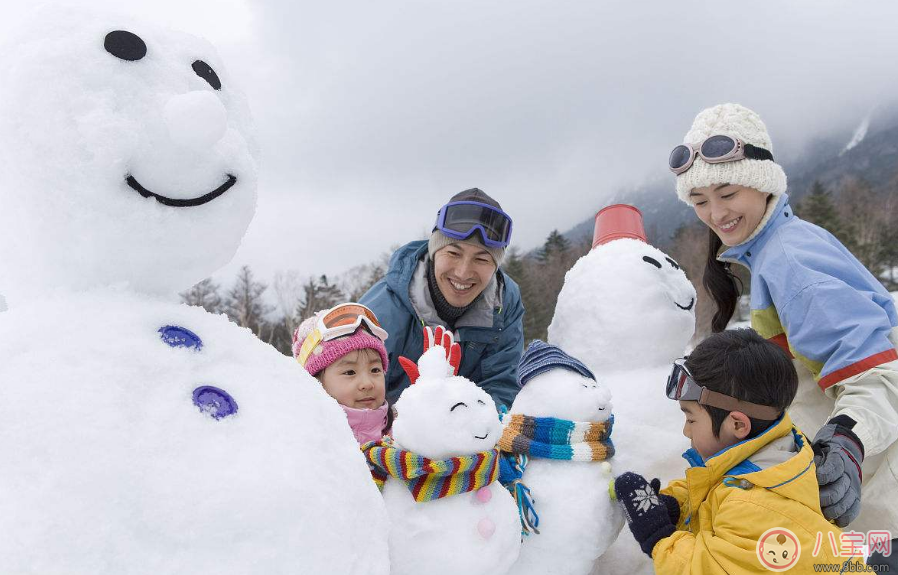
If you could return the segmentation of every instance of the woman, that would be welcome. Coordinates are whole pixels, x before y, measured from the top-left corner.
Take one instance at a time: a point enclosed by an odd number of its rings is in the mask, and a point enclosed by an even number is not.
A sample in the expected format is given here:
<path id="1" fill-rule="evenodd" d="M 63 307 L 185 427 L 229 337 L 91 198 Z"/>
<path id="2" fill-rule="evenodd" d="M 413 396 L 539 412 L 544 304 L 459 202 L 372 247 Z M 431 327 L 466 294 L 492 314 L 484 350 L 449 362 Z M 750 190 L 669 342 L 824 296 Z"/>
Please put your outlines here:
<path id="1" fill-rule="evenodd" d="M 715 332 L 723 330 L 733 314 L 740 290 L 729 266 L 736 262 L 751 271 L 751 313 L 753 329 L 793 354 L 801 380 L 790 415 L 803 432 L 815 438 L 813 443 L 821 503 L 825 516 L 843 527 L 853 520 L 852 530 L 888 530 L 898 534 L 898 442 L 898 316 L 893 299 L 871 273 L 828 231 L 797 218 L 788 202 L 785 173 L 774 161 L 767 129 L 757 114 L 737 104 L 723 104 L 700 112 L 681 144 L 671 152 L 669 167 L 676 174 L 678 198 L 692 206 L 700 220 L 709 227 L 709 250 L 703 283 L 718 308 L 711 324 Z M 861 512 L 861 492 L 866 503 Z"/>

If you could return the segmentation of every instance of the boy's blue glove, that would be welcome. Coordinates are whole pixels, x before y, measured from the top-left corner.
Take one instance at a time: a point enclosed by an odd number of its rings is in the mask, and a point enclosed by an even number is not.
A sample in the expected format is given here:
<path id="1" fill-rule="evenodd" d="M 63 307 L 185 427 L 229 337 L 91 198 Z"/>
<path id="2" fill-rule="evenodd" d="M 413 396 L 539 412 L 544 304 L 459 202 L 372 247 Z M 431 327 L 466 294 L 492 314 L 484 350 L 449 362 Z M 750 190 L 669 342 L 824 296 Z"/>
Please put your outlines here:
<path id="1" fill-rule="evenodd" d="M 660 539 L 667 537 L 674 533 L 675 527 L 671 520 L 668 508 L 656 492 L 652 485 L 642 476 L 632 472 L 628 472 L 616 478 L 614 485 L 617 499 L 624 508 L 627 521 L 630 529 L 643 551 L 650 557 L 654 547 Z"/>
<path id="2" fill-rule="evenodd" d="M 820 494 L 820 502 L 824 516 L 840 527 L 845 527 L 860 514 L 861 507 L 861 490 L 862 476 L 861 465 L 864 459 L 864 447 L 855 433 L 851 430 L 857 422 L 846 415 L 840 415 L 835 417 L 819 430 L 812 445 Z"/>

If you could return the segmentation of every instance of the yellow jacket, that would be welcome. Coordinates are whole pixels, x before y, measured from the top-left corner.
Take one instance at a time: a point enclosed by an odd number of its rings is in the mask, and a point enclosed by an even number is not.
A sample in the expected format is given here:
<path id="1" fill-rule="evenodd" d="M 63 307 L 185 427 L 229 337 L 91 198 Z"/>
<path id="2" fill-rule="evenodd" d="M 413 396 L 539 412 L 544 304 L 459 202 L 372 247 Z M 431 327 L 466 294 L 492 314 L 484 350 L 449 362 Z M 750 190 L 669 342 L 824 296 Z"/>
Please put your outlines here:
<path id="1" fill-rule="evenodd" d="M 795 563 L 788 571 L 792 575 L 816 573 L 813 564 L 839 565 L 845 561 L 839 558 L 840 530 L 825 519 L 821 511 L 812 450 L 809 441 L 794 427 L 788 415 L 759 436 L 727 448 L 703 463 L 696 452 L 690 450 L 684 455 L 694 466 L 686 471 L 686 479 L 673 481 L 661 492 L 675 497 L 681 505 L 680 522 L 674 534 L 659 541 L 651 552 L 657 575 L 772 573 L 759 560 L 758 541 L 770 528 L 784 528 L 794 534 L 800 548 L 797 561 L 794 541 L 774 532 L 765 537 L 763 552 L 773 566 L 780 567 Z M 821 543 L 817 556 L 812 556 L 819 536 Z M 835 550 L 830 543 L 830 532 L 836 544 Z"/>

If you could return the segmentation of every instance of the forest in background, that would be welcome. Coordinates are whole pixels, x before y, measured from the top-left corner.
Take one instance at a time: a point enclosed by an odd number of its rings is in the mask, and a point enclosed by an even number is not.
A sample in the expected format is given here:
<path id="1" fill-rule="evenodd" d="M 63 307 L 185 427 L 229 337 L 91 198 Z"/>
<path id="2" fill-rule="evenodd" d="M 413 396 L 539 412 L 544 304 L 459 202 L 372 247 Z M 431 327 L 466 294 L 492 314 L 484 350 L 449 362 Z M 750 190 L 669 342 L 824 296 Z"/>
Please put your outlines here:
<path id="1" fill-rule="evenodd" d="M 375 261 L 356 266 L 336 277 L 321 275 L 302 276 L 294 271 L 277 273 L 270 285 L 257 279 L 249 266 L 242 267 L 228 288 L 207 279 L 181 294 L 183 303 L 200 306 L 212 313 L 224 313 L 236 324 L 247 328 L 286 355 L 291 355 L 292 333 L 301 322 L 317 311 L 347 301 L 356 301 L 375 283 L 385 275 L 394 246 Z M 886 186 L 877 189 L 861 178 L 847 177 L 829 188 L 815 180 L 807 194 L 792 203 L 797 215 L 830 231 L 890 290 L 898 290 L 898 177 Z M 554 229 L 539 249 L 524 254 L 514 246 L 509 249 L 503 268 L 520 286 L 525 309 L 524 324 L 525 340 L 545 339 L 565 274 L 590 248 L 591 236 L 568 237 Z M 698 292 L 696 338 L 701 339 L 710 332 L 710 320 L 714 310 L 701 283 L 708 246 L 708 229 L 696 219 L 693 223 L 680 226 L 668 240 L 659 240 L 653 225 L 647 229 L 648 241 L 678 261 Z M 744 284 L 743 293 L 748 293 L 749 277 L 745 269 L 734 270 Z"/>

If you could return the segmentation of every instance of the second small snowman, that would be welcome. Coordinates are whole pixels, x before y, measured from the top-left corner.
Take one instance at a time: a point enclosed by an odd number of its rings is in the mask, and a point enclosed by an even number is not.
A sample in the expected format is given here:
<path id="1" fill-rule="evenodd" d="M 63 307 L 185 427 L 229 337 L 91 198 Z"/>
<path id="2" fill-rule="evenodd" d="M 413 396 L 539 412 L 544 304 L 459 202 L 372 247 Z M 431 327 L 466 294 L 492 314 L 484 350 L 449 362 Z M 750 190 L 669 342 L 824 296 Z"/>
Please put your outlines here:
<path id="1" fill-rule="evenodd" d="M 413 385 L 403 391 L 395 406 L 397 417 L 393 425 L 393 438 L 362 445 L 376 482 L 382 483 L 383 494 L 391 522 L 389 541 L 392 575 L 427 573 L 434 575 L 476 574 L 503 575 L 514 562 L 520 550 L 520 526 L 516 505 L 512 497 L 497 481 L 499 470 L 499 453 L 496 445 L 502 431 L 494 403 L 490 396 L 468 379 L 456 375 L 461 355 L 459 346 L 441 327 L 433 334 L 428 326 L 425 330 L 425 351 L 416 365 L 404 358 L 402 362 Z"/>
<path id="2" fill-rule="evenodd" d="M 559 574 L 573 575 L 590 573 L 596 560 L 614 541 L 623 526 L 623 515 L 609 494 L 609 482 L 613 481 L 608 460 L 615 452 L 610 438 L 613 420 L 610 390 L 597 382 L 592 372 L 581 362 L 555 346 L 536 340 L 529 346 L 521 360 L 518 372 L 519 383 L 522 387 L 509 412 L 503 419 L 504 431 L 499 444 L 504 456 L 515 458 L 514 470 L 523 473 L 520 486 L 512 487 L 519 491 L 525 486 L 533 500 L 534 512 L 527 527 L 537 528 L 524 539 L 520 555 L 512 570 L 516 575 Z M 519 492 L 519 500 L 527 494 Z"/>

